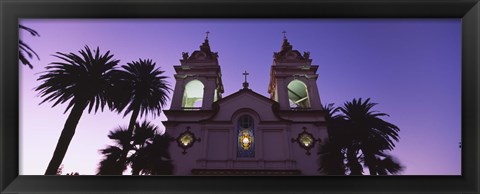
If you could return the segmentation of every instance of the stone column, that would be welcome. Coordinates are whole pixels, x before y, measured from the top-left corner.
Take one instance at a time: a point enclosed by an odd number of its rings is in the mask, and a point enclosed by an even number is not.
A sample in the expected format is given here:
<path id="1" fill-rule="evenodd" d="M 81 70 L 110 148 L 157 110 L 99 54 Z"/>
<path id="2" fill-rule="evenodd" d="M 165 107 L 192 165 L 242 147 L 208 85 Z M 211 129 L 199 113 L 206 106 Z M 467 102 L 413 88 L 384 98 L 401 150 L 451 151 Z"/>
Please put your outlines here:
<path id="1" fill-rule="evenodd" d="M 212 105 L 214 98 L 214 92 L 216 87 L 215 84 L 215 80 L 211 78 L 207 78 L 207 80 L 204 89 L 204 96 L 202 105 L 202 109 L 205 110 L 210 110 L 212 109 Z"/>
<path id="2" fill-rule="evenodd" d="M 185 86 L 184 79 L 180 78 L 176 78 L 176 81 L 174 91 L 172 98 L 172 100 L 170 110 L 177 110 L 181 109 L 184 94 Z"/>
<path id="3" fill-rule="evenodd" d="M 290 108 L 288 98 L 288 93 L 287 86 L 285 83 L 285 79 L 283 78 L 278 78 L 278 76 L 276 80 L 277 82 L 277 86 L 276 88 L 278 97 L 278 101 L 280 105 L 280 109 L 283 110 L 289 110 Z"/>
<path id="4" fill-rule="evenodd" d="M 312 109 L 316 109 L 317 110 L 322 109 L 322 107 L 319 94 L 318 89 L 316 82 L 316 77 L 317 79 L 318 75 L 308 75 L 312 77 L 308 78 L 308 88 L 310 104 Z"/>

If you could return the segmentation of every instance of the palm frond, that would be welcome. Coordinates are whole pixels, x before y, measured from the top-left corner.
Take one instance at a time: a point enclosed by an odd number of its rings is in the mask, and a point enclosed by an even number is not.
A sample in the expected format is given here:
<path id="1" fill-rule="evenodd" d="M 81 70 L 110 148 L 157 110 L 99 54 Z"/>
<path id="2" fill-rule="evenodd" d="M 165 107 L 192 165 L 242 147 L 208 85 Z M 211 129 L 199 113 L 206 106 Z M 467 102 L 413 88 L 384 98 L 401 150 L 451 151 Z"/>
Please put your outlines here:
<path id="1" fill-rule="evenodd" d="M 25 30 L 31 34 L 33 36 L 40 36 L 39 33 L 31 28 L 27 27 L 23 25 L 19 25 L 19 28 Z"/>
<path id="2" fill-rule="evenodd" d="M 117 87 L 117 91 L 112 91 L 118 95 L 114 98 L 115 108 L 118 112 L 124 111 L 124 116 L 125 116 L 137 108 L 139 108 L 141 117 L 146 114 L 150 113 L 154 116 L 158 116 L 161 112 L 162 108 L 165 106 L 168 99 L 168 94 L 171 90 L 169 83 L 165 79 L 169 77 L 161 75 L 165 72 L 155 67 L 156 63 L 149 59 L 144 60 L 140 59 L 138 61 L 134 61 L 122 66 L 123 70 L 115 72 L 117 74 L 117 78 L 114 83 Z"/>
<path id="3" fill-rule="evenodd" d="M 385 150 L 393 150 L 395 146 L 395 142 L 398 142 L 399 138 L 399 127 L 383 120 L 379 117 L 388 116 L 388 114 L 372 110 L 378 103 L 372 103 L 369 98 L 363 101 L 361 97 L 358 99 L 354 99 L 349 102 L 345 102 L 343 106 L 339 108 L 340 112 L 344 115 L 344 123 L 343 127 L 347 129 L 350 136 L 350 138 L 343 138 L 345 143 L 350 143 L 355 148 L 347 147 L 348 150 L 352 152 L 356 150 L 361 151 L 361 157 L 356 159 L 363 160 L 365 166 L 369 167 L 371 173 L 376 174 L 380 173 L 376 164 L 375 155 L 384 151 Z M 350 168 L 358 166 L 355 160 L 354 154 L 350 152 L 348 167 Z"/>
<path id="4" fill-rule="evenodd" d="M 66 113 L 75 103 L 82 102 L 86 102 L 89 114 L 93 109 L 96 113 L 100 107 L 103 112 L 104 106 L 109 102 L 108 92 L 112 86 L 111 81 L 115 75 L 113 72 L 119 60 L 112 60 L 113 55 L 108 51 L 101 56 L 99 47 L 94 51 L 95 57 L 89 47 L 85 46 L 84 50 L 79 51 L 80 55 L 73 53 L 65 53 L 57 52 L 54 56 L 62 61 L 50 63 L 46 68 L 47 69 L 37 80 L 43 82 L 34 90 L 38 91 L 40 96 L 44 98 L 41 104 L 50 101 L 54 102 L 52 107 L 70 101 L 65 111 Z"/>
<path id="5" fill-rule="evenodd" d="M 151 124 L 150 122 L 144 121 L 145 122 L 135 124 L 133 139 L 133 143 L 136 145 L 140 145 L 142 147 L 146 146 L 146 145 L 152 141 L 154 137 L 157 133 L 157 127 Z"/>
<path id="6" fill-rule="evenodd" d="M 379 175 L 396 175 L 402 173 L 405 168 L 405 166 L 402 166 L 400 162 L 395 158 L 392 156 L 387 156 L 383 159 L 381 159 L 377 158 L 377 170 Z"/>
<path id="7" fill-rule="evenodd" d="M 131 149 L 132 145 L 131 144 L 132 135 L 126 128 L 122 127 L 119 127 L 109 132 L 108 138 L 115 141 L 116 145 L 122 148 L 122 150 Z"/>
<path id="8" fill-rule="evenodd" d="M 122 175 L 123 173 L 126 169 L 126 165 L 116 158 L 112 156 L 108 156 L 102 160 L 99 164 L 97 170 L 97 175 Z"/>
<path id="9" fill-rule="evenodd" d="M 127 166 L 130 166 L 134 175 L 142 174 L 146 175 L 169 174 L 173 174 L 173 166 L 168 149 L 172 138 L 167 135 L 161 135 L 157 133 L 157 127 L 149 122 L 145 121 L 141 123 L 135 123 L 134 134 L 130 133 L 127 128 L 119 127 L 111 131 L 108 136 L 111 139 L 115 141 L 116 146 L 109 146 L 99 152 L 106 157 L 99 163 L 99 174 L 111 173 L 111 171 L 118 173 L 119 169 L 125 170 Z M 131 155 L 127 155 L 130 151 Z"/>
<path id="10" fill-rule="evenodd" d="M 26 56 L 31 59 L 35 55 L 38 60 L 40 59 L 37 53 L 27 45 L 24 41 L 20 39 L 19 42 L 19 59 L 22 64 L 27 65 L 31 70 L 33 67 L 29 60 L 28 60 Z M 39 36 L 39 33 L 32 29 L 22 25 L 19 25 L 19 29 L 24 30 L 28 32 L 33 36 Z"/>

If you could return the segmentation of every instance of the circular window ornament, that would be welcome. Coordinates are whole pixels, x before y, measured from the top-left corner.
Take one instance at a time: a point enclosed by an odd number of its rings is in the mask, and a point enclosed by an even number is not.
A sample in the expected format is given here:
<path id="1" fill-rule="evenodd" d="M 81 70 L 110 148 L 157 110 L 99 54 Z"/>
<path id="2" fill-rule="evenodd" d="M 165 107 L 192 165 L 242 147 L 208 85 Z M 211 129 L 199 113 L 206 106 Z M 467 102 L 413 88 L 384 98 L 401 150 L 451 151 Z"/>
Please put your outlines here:
<path id="1" fill-rule="evenodd" d="M 292 138 L 291 140 L 293 144 L 294 143 L 297 142 L 301 148 L 302 148 L 306 150 L 306 155 L 311 155 L 310 150 L 314 147 L 316 142 L 320 142 L 322 140 L 318 139 L 315 139 L 312 134 L 306 131 L 308 129 L 305 127 L 303 127 L 303 132 L 299 133 L 299 134 L 296 139 Z"/>
<path id="2" fill-rule="evenodd" d="M 183 150 L 182 154 L 186 154 L 187 153 L 186 150 L 192 147 L 194 147 L 193 146 L 195 142 L 200 142 L 201 140 L 200 138 L 196 138 L 194 134 L 190 131 L 190 127 L 188 127 L 187 126 L 186 131 L 182 132 L 176 139 L 176 141 L 179 147 L 181 147 Z"/>

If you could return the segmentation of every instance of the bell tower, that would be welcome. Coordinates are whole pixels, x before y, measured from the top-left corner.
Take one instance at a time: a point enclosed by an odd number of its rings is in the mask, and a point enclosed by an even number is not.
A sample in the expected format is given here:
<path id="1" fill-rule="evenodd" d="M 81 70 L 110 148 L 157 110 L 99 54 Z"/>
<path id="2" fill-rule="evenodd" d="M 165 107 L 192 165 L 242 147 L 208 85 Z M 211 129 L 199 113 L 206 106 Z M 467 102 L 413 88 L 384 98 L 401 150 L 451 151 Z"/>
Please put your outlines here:
<path id="1" fill-rule="evenodd" d="M 274 52 L 274 57 L 270 73 L 270 82 L 268 87 L 268 91 L 271 99 L 277 101 L 280 105 L 280 110 L 323 110 L 319 95 L 318 88 L 316 82 L 318 75 L 317 73 L 318 65 L 311 65 L 312 61 L 309 57 L 310 53 L 305 51 L 303 55 L 297 50 L 293 50 L 293 46 L 289 42 L 285 35 L 285 30 L 284 33 L 283 43 L 280 52 Z"/>
<path id="2" fill-rule="evenodd" d="M 205 39 L 199 50 L 195 50 L 190 56 L 188 52 L 182 52 L 182 58 L 180 61 L 181 65 L 174 66 L 176 73 L 174 76 L 176 81 L 170 110 L 212 110 L 212 103 L 222 98 L 223 89 L 223 85 L 221 77 L 221 70 L 218 61 L 218 53 L 211 51 L 208 38 L 208 31 Z"/>

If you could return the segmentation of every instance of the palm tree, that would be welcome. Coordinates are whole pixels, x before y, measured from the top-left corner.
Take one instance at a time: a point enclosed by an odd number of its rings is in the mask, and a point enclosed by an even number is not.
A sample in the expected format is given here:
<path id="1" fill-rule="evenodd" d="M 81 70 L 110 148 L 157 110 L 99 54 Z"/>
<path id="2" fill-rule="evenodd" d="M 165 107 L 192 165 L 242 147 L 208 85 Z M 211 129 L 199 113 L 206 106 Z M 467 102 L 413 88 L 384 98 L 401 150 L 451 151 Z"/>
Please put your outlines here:
<path id="1" fill-rule="evenodd" d="M 106 156 L 100 163 L 98 169 L 98 175 L 121 175 L 128 165 L 132 170 L 132 175 L 137 175 L 141 174 L 146 175 L 171 174 L 173 173 L 173 166 L 170 159 L 170 155 L 168 149 L 170 142 L 170 138 L 165 135 L 161 135 L 157 133 L 157 127 L 145 121 L 142 124 L 136 123 L 134 129 L 134 134 L 130 133 L 127 128 L 119 128 L 110 133 L 109 138 L 115 140 L 116 146 L 109 146 L 105 149 L 100 150 L 101 153 Z"/>
<path id="2" fill-rule="evenodd" d="M 391 156 L 388 156 L 388 155 L 383 159 L 377 158 L 377 171 L 378 175 L 379 175 L 398 174 L 403 171 L 404 167 L 404 166 L 401 165 L 398 160 Z"/>
<path id="3" fill-rule="evenodd" d="M 125 109 L 124 116 L 132 112 L 128 127 L 128 132 L 132 134 L 134 130 L 134 126 L 137 120 L 138 116 L 146 115 L 149 112 L 156 116 L 160 115 L 163 106 L 165 106 L 168 99 L 168 93 L 170 90 L 169 85 L 166 81 L 166 76 L 161 75 L 165 72 L 155 67 L 156 64 L 149 59 L 144 60 L 141 59 L 137 60 L 122 66 L 123 70 L 119 70 L 115 71 L 116 76 L 114 82 L 116 86 L 116 90 L 113 91 L 114 96 L 111 100 L 115 109 L 120 113 Z M 123 158 L 122 161 L 126 162 L 127 158 Z M 124 152 L 123 156 L 127 156 Z"/>
<path id="4" fill-rule="evenodd" d="M 19 42 L 19 60 L 20 60 L 22 64 L 27 65 L 31 70 L 33 67 L 32 65 L 25 55 L 26 54 L 29 58 L 33 58 L 33 55 L 35 55 L 38 60 L 39 58 L 39 57 L 36 52 L 27 45 L 24 41 L 20 39 Z M 39 33 L 36 31 L 32 29 L 22 25 L 19 25 L 19 29 L 24 30 L 28 32 L 33 36 L 39 36 Z"/>
<path id="5" fill-rule="evenodd" d="M 144 121 L 142 124 L 136 123 L 134 129 L 134 133 L 132 137 L 133 149 L 135 152 L 130 156 L 129 160 L 131 163 L 132 175 L 139 175 L 143 168 L 150 162 L 153 162 L 148 159 L 148 153 L 147 147 L 152 143 L 153 139 L 157 133 L 157 127 L 152 125 L 148 122 Z"/>
<path id="6" fill-rule="evenodd" d="M 346 171 L 346 167 L 344 163 L 345 158 L 344 155 L 343 149 L 336 143 L 331 141 L 332 140 L 326 140 L 320 148 L 319 154 L 320 156 L 319 161 L 320 167 L 318 170 L 322 172 L 327 175 L 345 175 Z"/>
<path id="7" fill-rule="evenodd" d="M 134 133 L 132 137 L 134 146 L 133 144 L 134 153 L 130 156 L 129 160 L 131 164 L 132 171 L 132 175 L 140 175 L 138 174 L 147 175 L 168 175 L 173 173 L 173 167 L 168 149 L 169 149 L 170 141 L 171 138 L 165 134 L 161 135 L 157 133 L 157 127 L 145 121 L 141 124 L 136 123 Z"/>
<path id="8" fill-rule="evenodd" d="M 166 76 L 161 75 L 165 72 L 155 67 L 155 63 L 149 59 L 145 60 L 139 59 L 139 61 L 134 61 L 122 66 L 123 70 L 117 71 L 118 75 L 116 81 L 117 89 L 117 94 L 114 100 L 115 108 L 120 113 L 125 109 L 124 116 L 132 112 L 128 128 L 128 132 L 133 132 L 134 125 L 139 115 L 141 117 L 149 112 L 156 116 L 160 115 L 163 106 L 165 106 L 168 99 L 168 94 L 171 89 L 166 81 Z"/>
<path id="9" fill-rule="evenodd" d="M 109 139 L 114 140 L 116 145 L 112 146 L 109 146 L 105 149 L 100 150 L 100 153 L 106 156 L 100 163 L 98 169 L 97 175 L 121 175 L 125 171 L 127 167 L 127 163 L 121 159 L 128 157 L 121 155 L 129 152 L 128 151 L 132 149 L 131 140 L 132 138 L 128 130 L 120 127 L 113 130 L 108 135 Z M 126 152 L 123 150 L 127 150 Z"/>
<path id="10" fill-rule="evenodd" d="M 371 175 L 377 175 L 379 171 L 385 169 L 379 169 L 377 164 L 378 162 L 378 156 L 385 155 L 383 151 L 391 151 L 395 146 L 394 141 L 398 142 L 399 138 L 398 134 L 399 130 L 398 127 L 379 118 L 383 116 L 389 116 L 386 114 L 370 110 L 377 104 L 369 102 L 370 98 L 364 101 L 361 99 L 355 99 L 351 102 L 347 102 L 339 109 L 345 116 L 347 126 L 354 136 L 353 145 L 347 154 L 350 159 L 349 161 L 354 161 L 358 155 L 358 151 L 361 151 L 361 153 L 364 165 L 369 169 Z"/>
<path id="11" fill-rule="evenodd" d="M 170 143 L 170 137 L 166 135 L 155 134 L 155 135 L 151 142 L 147 144 L 147 146 L 143 149 L 136 152 L 138 158 L 142 158 L 143 162 L 139 163 L 141 165 L 136 165 L 136 171 L 142 174 L 147 175 L 169 175 L 173 174 L 173 166 L 170 155 L 168 151 Z"/>
<path id="12" fill-rule="evenodd" d="M 52 157 L 45 173 L 47 175 L 54 175 L 62 162 L 71 141 L 73 137 L 78 123 L 83 113 L 84 109 L 88 108 L 89 114 L 93 109 L 96 113 L 99 107 L 103 110 L 104 106 L 109 103 L 108 93 L 113 86 L 111 80 L 114 75 L 113 70 L 120 60 L 113 60 L 109 50 L 102 56 L 98 47 L 93 53 L 87 45 L 84 50 L 79 50 L 80 55 L 72 53 L 67 54 L 58 52 L 54 56 L 62 60 L 62 62 L 53 62 L 46 67 L 47 71 L 37 79 L 43 82 L 34 90 L 39 91 L 40 96 L 45 98 L 41 103 L 48 101 L 55 101 L 51 107 L 68 102 L 65 112 L 72 109 L 66 121 Z"/>
<path id="13" fill-rule="evenodd" d="M 320 148 L 319 154 L 320 170 L 321 171 L 328 175 L 363 175 L 363 169 L 361 163 L 361 158 L 356 147 L 355 140 L 356 135 L 349 126 L 345 116 L 338 113 L 340 109 L 332 103 L 323 107 L 326 113 L 325 118 L 327 124 L 328 140 L 326 140 Z"/>
<path id="14" fill-rule="evenodd" d="M 340 132 L 344 129 L 340 126 L 344 124 L 343 116 L 336 114 L 339 109 L 334 107 L 334 104 L 329 104 L 323 107 L 326 113 L 325 118 L 327 124 L 328 140 L 324 141 L 323 145 L 321 146 L 318 154 L 320 155 L 319 160 L 320 167 L 319 170 L 328 175 L 345 175 L 346 171 L 345 160 L 345 144 Z"/>
<path id="15" fill-rule="evenodd" d="M 363 162 L 363 158 L 362 157 L 359 153 L 358 148 L 356 148 L 354 143 L 353 143 L 347 148 L 346 149 L 346 162 L 347 160 L 346 166 L 349 171 L 349 175 L 363 175 L 363 168 L 361 164 Z"/>

